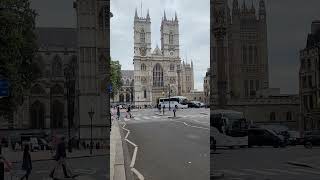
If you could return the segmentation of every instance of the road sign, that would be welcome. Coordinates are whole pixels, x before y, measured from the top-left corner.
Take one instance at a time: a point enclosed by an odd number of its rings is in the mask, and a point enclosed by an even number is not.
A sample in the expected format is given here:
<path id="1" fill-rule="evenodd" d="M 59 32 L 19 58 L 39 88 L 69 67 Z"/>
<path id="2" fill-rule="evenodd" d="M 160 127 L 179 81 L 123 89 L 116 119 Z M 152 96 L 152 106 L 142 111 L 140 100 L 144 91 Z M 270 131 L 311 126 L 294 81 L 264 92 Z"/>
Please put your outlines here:
<path id="1" fill-rule="evenodd" d="M 0 97 L 5 97 L 9 96 L 9 84 L 8 80 L 4 79 L 0 79 Z"/>
<path id="2" fill-rule="evenodd" d="M 112 91 L 112 87 L 111 83 L 108 87 L 108 92 L 111 93 Z"/>

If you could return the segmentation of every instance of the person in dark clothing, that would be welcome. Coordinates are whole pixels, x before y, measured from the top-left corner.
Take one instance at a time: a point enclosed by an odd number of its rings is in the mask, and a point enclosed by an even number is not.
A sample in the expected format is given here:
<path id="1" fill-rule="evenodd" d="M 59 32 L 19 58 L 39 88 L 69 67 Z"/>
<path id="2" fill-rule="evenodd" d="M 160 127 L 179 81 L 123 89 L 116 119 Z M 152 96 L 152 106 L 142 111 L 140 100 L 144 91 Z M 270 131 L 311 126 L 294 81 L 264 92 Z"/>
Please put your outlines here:
<path id="1" fill-rule="evenodd" d="M 165 112 L 165 105 L 163 105 L 163 116 Z"/>
<path id="2" fill-rule="evenodd" d="M 26 174 L 19 179 L 21 180 L 25 179 L 28 180 L 30 174 L 32 169 L 32 164 L 31 157 L 29 151 L 29 145 L 26 145 L 24 149 L 23 158 L 22 169 L 26 171 Z"/>
<path id="3" fill-rule="evenodd" d="M 120 117 L 120 107 L 118 105 L 117 110 L 117 118 L 119 121 Z"/>
<path id="4" fill-rule="evenodd" d="M 128 105 L 127 113 L 128 113 L 130 118 L 132 118 L 131 111 L 130 105 L 129 107 Z"/>
<path id="5" fill-rule="evenodd" d="M 65 138 L 63 137 L 62 136 L 61 141 L 57 146 L 56 155 L 54 157 L 57 163 L 50 173 L 50 177 L 53 178 L 54 176 L 55 169 L 61 165 L 63 169 L 63 171 L 65 178 L 70 178 L 75 176 L 72 176 L 68 175 L 66 163 L 66 151 Z"/>

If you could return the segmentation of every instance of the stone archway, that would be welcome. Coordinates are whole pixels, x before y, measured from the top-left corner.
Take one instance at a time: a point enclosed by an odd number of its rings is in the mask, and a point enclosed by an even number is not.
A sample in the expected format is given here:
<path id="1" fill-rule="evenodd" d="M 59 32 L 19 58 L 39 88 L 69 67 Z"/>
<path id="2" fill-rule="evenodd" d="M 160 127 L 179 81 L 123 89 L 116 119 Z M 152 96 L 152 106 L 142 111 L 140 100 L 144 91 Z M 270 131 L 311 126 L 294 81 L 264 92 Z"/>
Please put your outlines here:
<path id="1" fill-rule="evenodd" d="M 64 114 L 64 104 L 58 100 L 54 100 L 52 104 L 51 111 L 51 128 L 63 128 Z"/>
<path id="2" fill-rule="evenodd" d="M 124 101 L 124 95 L 121 93 L 119 96 L 119 102 L 123 103 Z"/>
<path id="3" fill-rule="evenodd" d="M 30 112 L 30 127 L 33 129 L 40 129 L 45 128 L 45 108 L 44 104 L 37 100 L 31 105 Z"/>

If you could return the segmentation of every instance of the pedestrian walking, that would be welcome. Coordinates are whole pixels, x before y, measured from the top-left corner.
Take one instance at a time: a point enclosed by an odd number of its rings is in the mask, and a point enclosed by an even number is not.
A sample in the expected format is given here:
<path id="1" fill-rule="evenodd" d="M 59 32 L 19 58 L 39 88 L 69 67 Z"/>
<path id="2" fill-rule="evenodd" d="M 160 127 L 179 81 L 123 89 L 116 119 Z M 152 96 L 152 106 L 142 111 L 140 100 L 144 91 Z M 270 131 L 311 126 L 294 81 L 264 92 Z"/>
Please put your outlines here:
<path id="1" fill-rule="evenodd" d="M 165 112 L 165 105 L 163 105 L 163 116 Z"/>
<path id="2" fill-rule="evenodd" d="M 121 119 L 120 118 L 120 107 L 118 105 L 117 110 L 117 120 Z"/>
<path id="3" fill-rule="evenodd" d="M 51 171 L 49 176 L 54 179 L 54 173 L 57 167 L 62 166 L 65 179 L 66 178 L 72 178 L 76 176 L 72 175 L 71 174 L 70 168 L 67 167 L 66 158 L 66 151 L 65 138 L 63 137 L 62 136 L 61 140 L 57 146 L 56 155 L 54 157 L 55 161 L 56 159 L 56 164 Z M 70 175 L 68 173 L 67 168 L 69 169 Z"/>
<path id="4" fill-rule="evenodd" d="M 174 116 L 175 118 L 176 116 L 176 105 L 173 110 Z"/>
<path id="5" fill-rule="evenodd" d="M 19 179 L 21 180 L 25 179 L 28 180 L 30 173 L 31 175 L 32 165 L 31 156 L 29 150 L 29 145 L 25 145 L 24 149 L 23 158 L 22 166 L 22 170 L 26 171 L 26 174 Z"/>
<path id="6" fill-rule="evenodd" d="M 127 111 L 128 114 L 131 119 L 132 117 L 131 112 L 131 108 L 129 104 Z"/>

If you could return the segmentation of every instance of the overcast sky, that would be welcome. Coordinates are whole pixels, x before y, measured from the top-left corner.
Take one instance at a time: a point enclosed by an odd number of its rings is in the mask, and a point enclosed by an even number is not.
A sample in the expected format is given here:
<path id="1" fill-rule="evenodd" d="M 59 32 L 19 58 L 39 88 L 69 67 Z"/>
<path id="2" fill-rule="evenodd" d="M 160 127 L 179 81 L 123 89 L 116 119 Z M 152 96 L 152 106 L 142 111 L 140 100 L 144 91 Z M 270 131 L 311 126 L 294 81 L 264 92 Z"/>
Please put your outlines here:
<path id="1" fill-rule="evenodd" d="M 283 93 L 298 93 L 299 50 L 305 47 L 307 35 L 310 31 L 311 22 L 316 19 L 320 19 L 320 0 L 267 0 L 266 3 L 268 10 L 268 31 L 269 61 L 270 87 L 279 87 Z M 200 0 L 196 1 L 188 0 L 166 0 L 162 1 L 148 0 L 143 0 L 143 14 L 145 17 L 147 8 L 149 7 L 152 24 L 152 45 L 154 48 L 157 42 L 160 47 L 160 23 L 164 8 L 167 13 L 167 18 L 174 16 L 174 11 L 177 11 L 178 16 L 180 23 L 180 42 L 181 56 L 184 60 L 187 55 L 189 61 L 193 58 L 195 66 L 196 82 L 195 87 L 200 89 L 204 73 L 209 64 L 209 0 Z M 113 58 L 119 60 L 122 64 L 124 69 L 132 69 L 133 41 L 133 21 L 134 11 L 136 7 L 140 8 L 141 0 L 111 0 L 111 8 L 114 16 L 111 20 L 111 53 Z M 34 7 L 39 13 L 37 20 L 37 26 L 71 27 L 75 27 L 75 13 L 72 7 L 73 0 L 31 0 L 33 9 Z M 251 4 L 251 0 L 247 0 L 247 4 Z M 253 0 L 257 4 L 258 0 Z"/>

